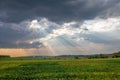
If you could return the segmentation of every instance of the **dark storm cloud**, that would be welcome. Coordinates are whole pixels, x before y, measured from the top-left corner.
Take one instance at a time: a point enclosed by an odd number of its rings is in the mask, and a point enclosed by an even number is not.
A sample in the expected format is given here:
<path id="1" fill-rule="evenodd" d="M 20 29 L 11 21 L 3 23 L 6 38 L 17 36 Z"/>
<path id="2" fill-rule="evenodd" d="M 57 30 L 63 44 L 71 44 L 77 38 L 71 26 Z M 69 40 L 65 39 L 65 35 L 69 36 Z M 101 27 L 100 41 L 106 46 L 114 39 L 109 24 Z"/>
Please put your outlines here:
<path id="1" fill-rule="evenodd" d="M 91 19 L 98 16 L 102 14 L 101 18 L 109 15 L 110 16 L 120 16 L 119 12 L 120 12 L 119 8 L 120 6 L 120 0 L 0 0 L 0 20 L 8 22 L 19 22 L 26 19 L 31 19 L 39 17 L 45 17 L 51 20 L 58 22 L 71 21 L 76 20 L 80 20 Z M 114 12 L 110 12 L 114 10 Z"/>

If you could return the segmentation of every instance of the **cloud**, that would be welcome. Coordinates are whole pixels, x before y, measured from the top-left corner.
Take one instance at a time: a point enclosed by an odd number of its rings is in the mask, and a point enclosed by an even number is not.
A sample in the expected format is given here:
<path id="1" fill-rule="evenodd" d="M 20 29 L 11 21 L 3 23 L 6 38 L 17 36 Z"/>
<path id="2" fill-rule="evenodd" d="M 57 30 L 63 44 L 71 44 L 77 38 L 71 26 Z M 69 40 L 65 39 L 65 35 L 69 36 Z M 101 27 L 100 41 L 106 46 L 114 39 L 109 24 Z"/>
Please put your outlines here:
<path id="1" fill-rule="evenodd" d="M 46 51 L 43 52 L 50 52 L 52 56 L 53 55 L 56 55 L 61 54 L 64 52 L 59 50 L 64 50 L 66 54 L 80 54 L 85 53 L 85 54 L 101 52 L 103 53 L 106 52 L 114 51 L 118 50 L 120 46 L 119 47 L 120 39 L 119 35 L 120 29 L 120 17 L 118 17 L 103 19 L 97 17 L 95 18 L 90 20 L 86 20 L 81 23 L 82 22 L 78 21 L 65 22 L 61 24 L 51 21 L 46 18 L 38 18 L 36 19 L 23 21 L 19 23 L 10 23 L 0 22 L 0 38 L 1 36 L 0 43 L 0 47 L 3 48 L 16 48 L 29 49 L 34 48 L 33 52 L 37 53 L 36 54 L 40 52 L 41 51 L 36 49 L 45 48 Z M 27 50 L 28 52 L 30 51 L 28 50 Z M 35 52 L 36 50 L 38 51 L 36 52 Z"/>
<path id="2" fill-rule="evenodd" d="M 101 19 L 96 18 L 93 20 L 88 20 L 84 21 L 82 25 L 80 24 L 82 23 L 76 22 L 71 22 L 65 23 L 61 25 L 59 25 L 60 27 L 56 29 L 53 29 L 52 33 L 49 34 L 45 37 L 43 37 L 47 39 L 45 40 L 47 40 L 58 37 L 59 36 L 66 35 L 70 36 L 74 38 L 77 36 L 80 37 L 79 35 L 80 35 L 84 37 L 86 36 L 89 37 L 90 35 L 90 38 L 95 37 L 97 38 L 98 37 L 104 36 L 104 33 L 106 37 L 109 38 L 110 38 L 110 36 L 115 38 L 116 40 L 117 38 L 120 39 L 116 36 L 118 36 L 117 34 L 120 30 L 120 22 L 119 24 L 120 19 L 118 16 L 117 18 L 113 18 Z M 41 38 L 42 40 L 44 39 L 42 38 Z M 111 34 L 113 35 L 110 35 Z"/>
<path id="3" fill-rule="evenodd" d="M 11 0 L 13 1 L 7 0 L 0 0 L 0 48 L 20 48 L 25 49 L 29 52 L 30 51 L 26 49 L 29 49 L 34 48 L 34 50 L 29 50 L 32 52 L 39 53 L 42 49 L 47 55 L 47 51 L 48 52 L 52 53 L 52 55 L 63 54 L 61 53 L 72 54 L 79 54 L 86 53 L 84 54 L 93 53 L 102 52 L 102 53 L 106 52 L 115 51 L 120 49 L 120 36 L 119 38 L 120 30 L 120 8 L 119 10 L 120 4 L 120 0 Z"/>
<path id="4" fill-rule="evenodd" d="M 118 30 L 120 30 L 119 24 L 120 26 L 119 20 L 120 22 L 120 17 L 116 17 L 118 18 L 112 18 L 102 19 L 88 20 L 87 22 L 87 20 L 83 23 L 86 23 L 81 26 L 88 28 L 86 29 L 88 29 L 93 32 L 110 32 Z"/>
<path id="5" fill-rule="evenodd" d="M 119 24 L 120 19 L 118 16 L 117 18 L 113 18 L 101 19 L 97 19 L 93 20 L 85 21 L 81 27 L 84 27 L 88 29 L 89 30 L 89 34 L 85 36 L 88 38 L 89 38 L 89 40 L 94 42 L 108 44 L 106 43 L 111 44 L 118 43 L 120 39 L 120 37 L 118 36 L 120 29 L 120 22 Z"/>
<path id="6" fill-rule="evenodd" d="M 5 0 L 1 0 L 0 7 L 0 20 L 6 22 L 13 22 L 18 23 L 25 20 L 33 19 L 39 17 L 45 17 L 51 21 L 59 23 L 75 21 L 83 21 L 89 19 L 94 19 L 96 17 L 106 18 L 111 17 L 115 17 L 120 16 L 120 11 L 119 9 L 120 5 L 120 1 L 118 0 L 61 0 L 57 1 L 53 0 L 30 0 L 32 1 L 26 0 L 11 0 L 13 1 Z"/>
<path id="7" fill-rule="evenodd" d="M 19 23 L 10 23 L 0 22 L 0 34 L 1 32 L 0 37 L 1 37 L 0 44 L 1 44 L 0 47 L 3 48 L 34 48 L 43 47 L 42 43 L 34 41 L 37 39 L 39 39 L 46 36 L 47 35 L 52 32 L 52 30 L 57 28 L 58 26 L 59 28 L 59 25 L 53 22 L 49 21 L 45 18 L 40 18 L 39 20 L 35 19 L 36 20 L 31 20 L 23 21 Z"/>
<path id="8" fill-rule="evenodd" d="M 114 52 L 117 49 L 118 50 L 120 43 L 119 45 L 120 41 L 119 33 L 120 31 L 120 25 L 119 21 L 120 19 L 118 16 L 117 18 L 113 18 L 101 19 L 96 18 L 93 20 L 88 20 L 84 21 L 82 25 L 78 22 L 71 22 L 62 24 L 60 28 L 53 30 L 53 32 L 44 37 L 39 39 L 38 41 L 42 42 L 46 46 L 52 46 L 54 50 L 54 45 L 55 47 L 62 46 L 69 46 L 74 47 L 79 46 L 79 47 L 84 49 L 85 51 L 88 50 L 88 52 L 95 53 L 98 51 L 98 52 L 102 51 L 100 52 L 109 52 L 113 50 Z M 78 27 L 74 27 L 74 26 L 78 25 L 80 26 Z M 114 49 L 109 50 L 110 47 Z M 101 49 L 97 49 L 100 47 L 101 45 Z M 93 47 L 94 45 L 94 50 L 92 49 Z M 103 50 L 103 51 L 100 50 L 104 49 Z M 58 42 L 55 41 L 57 40 Z M 90 46 L 88 47 L 85 46 Z M 61 40 L 62 38 L 62 42 Z M 58 44 L 59 43 L 61 44 Z"/>

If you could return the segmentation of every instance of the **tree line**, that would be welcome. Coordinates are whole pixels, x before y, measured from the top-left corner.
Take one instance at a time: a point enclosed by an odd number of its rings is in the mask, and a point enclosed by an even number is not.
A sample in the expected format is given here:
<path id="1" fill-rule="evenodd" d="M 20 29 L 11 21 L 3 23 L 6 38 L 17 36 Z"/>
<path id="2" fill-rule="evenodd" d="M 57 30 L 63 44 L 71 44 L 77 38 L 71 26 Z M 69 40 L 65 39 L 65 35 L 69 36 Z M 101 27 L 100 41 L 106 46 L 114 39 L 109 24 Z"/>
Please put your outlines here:
<path id="1" fill-rule="evenodd" d="M 120 51 L 118 52 L 117 52 L 110 54 L 102 54 L 90 55 L 86 56 L 89 58 L 116 58 L 120 57 Z"/>
<path id="2" fill-rule="evenodd" d="M 8 55 L 0 55 L 0 58 L 10 58 L 10 56 Z"/>

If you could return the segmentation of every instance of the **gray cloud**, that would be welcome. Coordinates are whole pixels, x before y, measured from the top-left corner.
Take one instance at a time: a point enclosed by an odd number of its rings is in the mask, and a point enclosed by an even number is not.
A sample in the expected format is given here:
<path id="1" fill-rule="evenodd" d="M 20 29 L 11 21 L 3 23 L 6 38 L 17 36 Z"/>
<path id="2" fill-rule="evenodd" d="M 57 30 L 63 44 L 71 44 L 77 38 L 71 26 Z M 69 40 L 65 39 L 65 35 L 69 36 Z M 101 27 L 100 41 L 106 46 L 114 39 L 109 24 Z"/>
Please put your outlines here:
<path id="1" fill-rule="evenodd" d="M 43 36 L 45 36 L 39 33 L 41 32 L 36 33 L 36 32 L 33 31 L 35 30 L 29 29 L 29 25 L 27 25 L 31 22 L 25 23 L 26 22 L 22 22 L 18 24 L 12 23 L 8 23 L 0 22 L 0 48 L 35 48 L 39 46 L 37 45 L 42 45 L 42 43 L 35 42 L 31 44 L 31 43 L 25 41 L 27 41 L 38 38 L 39 37 L 39 38 Z M 37 34 L 38 36 L 36 36 Z"/>
<path id="2" fill-rule="evenodd" d="M 29 19 L 33 19 L 39 17 L 45 17 L 49 19 L 50 20 L 57 22 L 71 21 L 75 20 L 79 20 L 81 21 L 87 19 L 92 19 L 96 17 L 101 15 L 103 18 L 109 15 L 110 16 L 120 16 L 119 14 L 120 10 L 119 8 L 120 6 L 120 1 L 118 0 L 11 0 L 13 1 L 7 0 L 1 0 L 0 3 L 0 20 L 7 22 L 18 22 Z"/>

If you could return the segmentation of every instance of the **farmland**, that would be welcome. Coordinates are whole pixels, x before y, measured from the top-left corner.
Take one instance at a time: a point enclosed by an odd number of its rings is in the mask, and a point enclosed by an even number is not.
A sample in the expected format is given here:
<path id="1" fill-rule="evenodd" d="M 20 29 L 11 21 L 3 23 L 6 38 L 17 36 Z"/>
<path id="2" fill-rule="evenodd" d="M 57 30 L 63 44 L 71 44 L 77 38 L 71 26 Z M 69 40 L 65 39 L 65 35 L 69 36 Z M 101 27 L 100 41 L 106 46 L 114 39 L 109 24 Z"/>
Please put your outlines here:
<path id="1" fill-rule="evenodd" d="M 96 59 L 51 59 L 27 58 L 3 58 L 5 59 L 0 59 L 0 80 L 120 80 L 120 58 Z"/>

